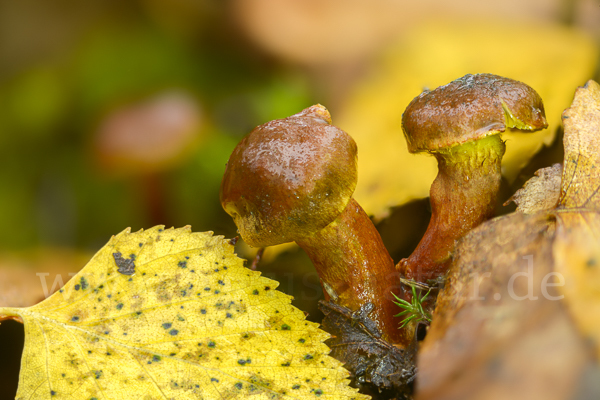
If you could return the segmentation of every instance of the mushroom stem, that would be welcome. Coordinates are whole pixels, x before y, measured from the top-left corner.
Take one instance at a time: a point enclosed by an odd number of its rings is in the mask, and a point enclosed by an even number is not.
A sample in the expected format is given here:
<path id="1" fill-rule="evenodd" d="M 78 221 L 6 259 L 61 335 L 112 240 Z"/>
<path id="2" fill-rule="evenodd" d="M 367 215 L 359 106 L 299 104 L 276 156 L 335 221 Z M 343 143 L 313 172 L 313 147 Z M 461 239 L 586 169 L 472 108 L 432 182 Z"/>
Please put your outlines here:
<path id="1" fill-rule="evenodd" d="M 501 160 L 505 150 L 505 146 L 499 135 L 492 135 L 479 140 L 441 150 L 434 153 L 438 163 L 439 172 L 430 189 L 430 196 L 432 215 L 427 231 L 412 254 L 398 263 L 397 269 L 409 279 L 425 282 L 443 275 L 448 268 L 456 241 L 469 231 L 493 216 L 501 180 Z"/>
<path id="2" fill-rule="evenodd" d="M 140 191 L 143 196 L 145 208 L 146 216 L 149 220 L 150 225 L 157 225 L 166 223 L 168 220 L 167 213 L 165 182 L 159 172 L 147 172 L 140 177 Z"/>
<path id="3" fill-rule="evenodd" d="M 384 338 L 390 342 L 397 343 L 402 335 L 394 316 L 399 310 L 393 302 L 391 292 L 399 292 L 397 282 L 398 280 L 393 261 L 384 245 L 380 236 L 372 222 L 359 204 L 353 199 L 335 220 L 312 236 L 295 241 L 308 254 L 318 273 L 326 300 L 333 299 L 336 303 L 357 311 L 369 301 L 375 306 L 369 316 L 376 323 Z"/>

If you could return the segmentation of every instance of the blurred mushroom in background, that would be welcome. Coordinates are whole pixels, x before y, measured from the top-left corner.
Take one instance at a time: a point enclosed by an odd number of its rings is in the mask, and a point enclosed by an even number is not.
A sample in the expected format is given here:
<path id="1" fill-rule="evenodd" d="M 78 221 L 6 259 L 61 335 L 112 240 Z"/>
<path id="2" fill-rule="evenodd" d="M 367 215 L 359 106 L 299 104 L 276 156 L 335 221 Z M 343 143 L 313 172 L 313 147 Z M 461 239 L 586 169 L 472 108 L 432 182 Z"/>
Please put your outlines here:
<path id="1" fill-rule="evenodd" d="M 165 191 L 162 177 L 163 173 L 173 168 L 191 155 L 202 138 L 202 114 L 196 101 L 190 96 L 182 92 L 166 92 L 138 103 L 124 106 L 110 113 L 101 123 L 94 140 L 93 149 L 95 159 L 102 173 L 111 178 L 132 180 L 138 187 L 151 224 L 160 224 L 166 222 L 167 214 L 165 202 Z"/>

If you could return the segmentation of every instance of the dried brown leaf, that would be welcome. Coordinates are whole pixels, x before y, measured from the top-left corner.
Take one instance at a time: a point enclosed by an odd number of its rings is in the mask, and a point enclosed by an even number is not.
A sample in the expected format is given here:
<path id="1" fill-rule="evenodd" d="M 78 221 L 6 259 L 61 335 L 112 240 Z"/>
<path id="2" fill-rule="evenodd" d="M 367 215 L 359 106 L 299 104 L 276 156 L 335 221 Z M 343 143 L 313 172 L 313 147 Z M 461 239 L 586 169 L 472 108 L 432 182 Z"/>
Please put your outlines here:
<path id="1" fill-rule="evenodd" d="M 554 164 L 553 166 L 541 169 L 535 172 L 535 176 L 528 180 L 522 188 L 516 191 L 514 195 L 504 203 L 506 207 L 511 201 L 517 204 L 517 211 L 526 214 L 533 214 L 539 211 L 550 209 L 555 207 L 558 202 L 560 193 L 562 169 L 562 164 Z"/>
<path id="2" fill-rule="evenodd" d="M 595 349 L 596 355 L 600 356 L 600 214 L 589 212 L 580 212 L 578 213 L 566 213 L 557 215 L 557 228 L 553 251 L 555 263 L 555 270 L 564 277 L 564 286 L 559 287 L 564 295 L 567 307 L 580 332 Z"/>
<path id="3" fill-rule="evenodd" d="M 585 86 L 577 89 L 572 106 L 565 111 L 562 116 L 565 130 L 564 144 L 565 150 L 565 158 L 563 174 L 563 182 L 559 206 L 563 208 L 588 208 L 596 210 L 600 210 L 600 85 L 594 81 L 589 80 Z"/>
<path id="4" fill-rule="evenodd" d="M 411 398 L 412 386 L 415 376 L 414 358 L 417 348 L 402 349 L 382 339 L 375 322 L 367 316 L 373 308 L 370 302 L 354 313 L 349 309 L 330 302 L 321 301 L 319 307 L 324 314 L 323 329 L 333 336 L 325 342 L 331 349 L 331 356 L 343 362 L 345 367 L 352 373 L 352 380 L 353 384 L 362 388 L 368 392 L 379 393 L 383 392 L 386 396 L 392 394 L 398 400 Z"/>
<path id="5" fill-rule="evenodd" d="M 563 174 L 563 183 L 557 218 L 557 232 L 554 247 L 554 256 L 556 264 L 556 271 L 564 276 L 565 284 L 562 288 L 570 312 L 582 334 L 594 345 L 597 355 L 600 355 L 600 166 L 600 84 L 590 80 L 584 87 L 578 88 L 572 106 L 563 113 L 563 120 L 565 127 L 565 168 Z"/>
<path id="6" fill-rule="evenodd" d="M 60 288 L 76 273 L 89 257 L 89 255 L 65 250 L 47 249 L 39 249 L 21 254 L 4 254 L 0 256 L 0 306 L 21 307 L 31 306 L 43 300 Z"/>
<path id="7" fill-rule="evenodd" d="M 418 360 L 419 374 L 417 388 L 417 399 L 562 399 L 569 398 L 576 390 L 580 376 L 592 359 L 562 303 L 554 300 L 559 294 L 547 283 L 553 279 L 552 247 L 554 231 L 553 215 L 546 213 L 530 215 L 514 214 L 490 221 L 468 234 L 459 246 L 446 288 L 440 293 L 436 313 Z"/>

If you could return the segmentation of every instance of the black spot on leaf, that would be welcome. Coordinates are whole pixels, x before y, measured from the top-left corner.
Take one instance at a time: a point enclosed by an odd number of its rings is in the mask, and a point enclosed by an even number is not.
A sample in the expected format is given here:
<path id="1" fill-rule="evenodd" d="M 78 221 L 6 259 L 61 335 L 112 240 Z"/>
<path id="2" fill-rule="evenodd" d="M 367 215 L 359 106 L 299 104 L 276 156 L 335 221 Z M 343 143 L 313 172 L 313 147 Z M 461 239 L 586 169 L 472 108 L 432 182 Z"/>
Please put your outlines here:
<path id="1" fill-rule="evenodd" d="M 118 268 L 118 272 L 125 275 L 133 275 L 135 272 L 135 262 L 134 264 L 135 255 L 131 255 L 130 258 L 128 259 L 122 257 L 122 253 L 118 252 L 113 253 L 113 257 Z"/>

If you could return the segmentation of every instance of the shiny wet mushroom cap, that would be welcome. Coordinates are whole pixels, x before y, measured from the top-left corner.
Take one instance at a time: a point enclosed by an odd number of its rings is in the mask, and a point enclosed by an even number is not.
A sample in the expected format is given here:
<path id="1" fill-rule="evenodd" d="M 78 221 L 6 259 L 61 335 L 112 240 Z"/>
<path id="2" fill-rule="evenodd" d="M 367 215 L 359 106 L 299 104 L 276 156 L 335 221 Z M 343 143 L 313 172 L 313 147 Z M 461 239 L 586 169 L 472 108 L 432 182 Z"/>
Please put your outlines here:
<path id="1" fill-rule="evenodd" d="M 411 101 L 403 114 L 402 123 L 410 152 L 434 151 L 502 132 L 509 128 L 533 131 L 548 127 L 542 100 L 535 90 L 525 84 L 515 80 L 491 74 L 470 74 L 430 91 L 425 91 Z"/>
<path id="2" fill-rule="evenodd" d="M 227 165 L 221 188 L 221 202 L 224 208 L 234 219 L 243 239 L 252 246 L 263 247 L 289 242 L 307 236 L 331 223 L 344 209 L 352 197 L 357 181 L 357 147 L 353 139 L 345 132 L 331 124 L 331 117 L 326 108 L 320 105 L 315 105 L 287 118 L 272 121 L 257 127 L 240 142 L 233 152 Z"/>

